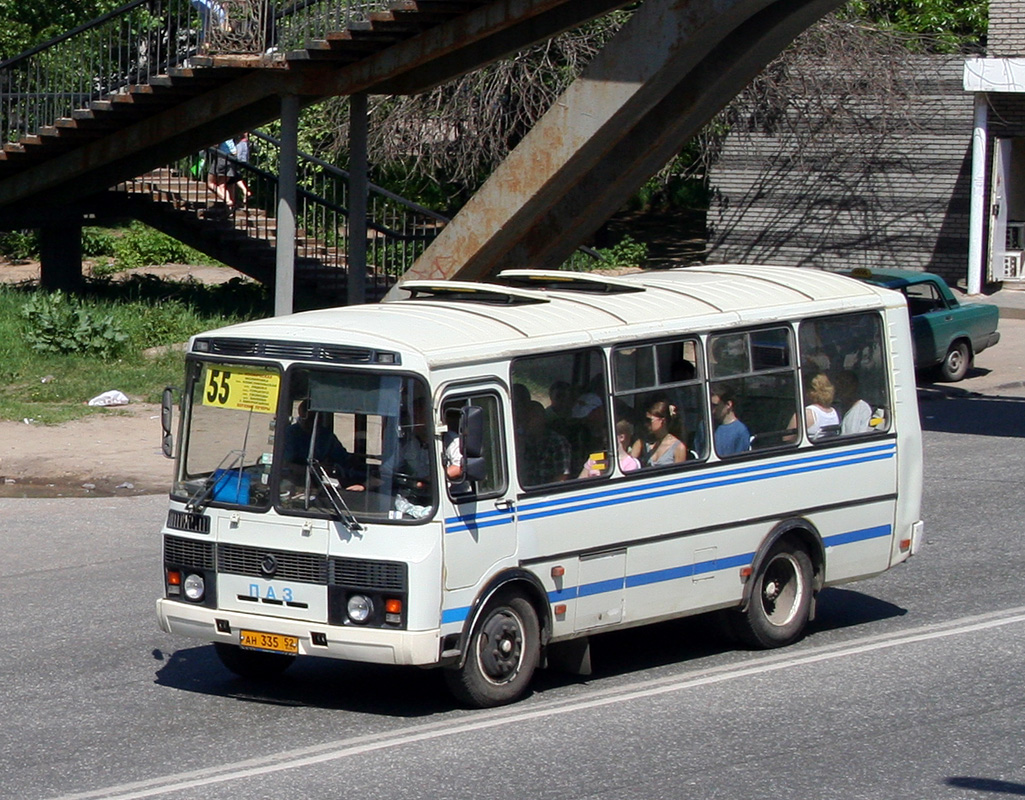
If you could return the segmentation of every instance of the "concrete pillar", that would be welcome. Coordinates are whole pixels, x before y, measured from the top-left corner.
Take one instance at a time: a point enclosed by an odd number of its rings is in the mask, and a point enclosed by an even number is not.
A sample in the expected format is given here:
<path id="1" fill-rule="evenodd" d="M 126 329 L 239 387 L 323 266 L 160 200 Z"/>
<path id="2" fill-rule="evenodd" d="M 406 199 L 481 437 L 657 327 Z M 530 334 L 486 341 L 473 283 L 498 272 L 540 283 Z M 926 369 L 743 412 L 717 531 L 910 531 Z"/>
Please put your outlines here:
<path id="1" fill-rule="evenodd" d="M 278 170 L 278 194 L 276 228 L 276 256 L 274 314 L 278 316 L 292 313 L 294 301 L 295 251 L 297 200 L 298 143 L 299 98 L 293 94 L 281 97 L 281 143 Z"/>
<path id="2" fill-rule="evenodd" d="M 981 294 L 983 279 L 986 269 L 987 250 L 985 236 L 985 227 L 987 207 L 986 184 L 986 177 L 988 170 L 988 101 L 985 93 L 976 93 L 974 103 L 974 125 L 972 147 L 972 165 L 969 234 L 968 272 L 966 290 L 969 295 Z"/>
<path id="3" fill-rule="evenodd" d="M 349 305 L 366 303 L 367 229 L 368 179 L 367 139 L 368 135 L 368 99 L 365 93 L 350 96 L 350 145 L 348 226 L 347 301 Z"/>
<path id="4" fill-rule="evenodd" d="M 73 292 L 81 289 L 84 283 L 82 268 L 82 225 L 78 223 L 61 223 L 43 227 L 40 231 L 41 286 L 45 289 Z"/>

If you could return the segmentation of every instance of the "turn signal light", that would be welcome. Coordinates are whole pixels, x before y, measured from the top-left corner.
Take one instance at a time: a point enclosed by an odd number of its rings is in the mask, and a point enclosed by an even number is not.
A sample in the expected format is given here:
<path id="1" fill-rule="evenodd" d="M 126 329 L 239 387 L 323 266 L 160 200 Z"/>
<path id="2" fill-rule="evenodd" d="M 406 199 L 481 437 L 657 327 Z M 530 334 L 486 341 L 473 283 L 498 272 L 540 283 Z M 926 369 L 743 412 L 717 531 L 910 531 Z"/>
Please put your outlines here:
<path id="1" fill-rule="evenodd" d="M 901 552 L 907 552 L 911 547 L 912 541 L 909 537 L 908 539 L 902 539 L 899 544 L 899 549 L 900 547 Z"/>
<path id="2" fill-rule="evenodd" d="M 562 566 L 553 566 L 551 569 L 551 577 L 556 578 L 563 577 L 565 574 L 565 568 Z"/>
<path id="3" fill-rule="evenodd" d="M 174 586 L 180 586 L 181 582 L 181 573 L 176 570 L 167 570 L 167 584 Z"/>
<path id="4" fill-rule="evenodd" d="M 401 614 L 402 610 L 402 600 L 393 598 L 391 599 L 387 599 L 385 603 L 385 611 L 389 614 Z"/>

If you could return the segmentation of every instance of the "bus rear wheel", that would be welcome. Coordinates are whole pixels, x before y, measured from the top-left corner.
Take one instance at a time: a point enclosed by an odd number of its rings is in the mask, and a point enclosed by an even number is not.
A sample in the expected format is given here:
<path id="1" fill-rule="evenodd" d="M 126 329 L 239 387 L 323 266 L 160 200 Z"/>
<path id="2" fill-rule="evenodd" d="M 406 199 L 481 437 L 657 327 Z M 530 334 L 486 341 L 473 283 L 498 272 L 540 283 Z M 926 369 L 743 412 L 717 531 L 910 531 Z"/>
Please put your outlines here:
<path id="1" fill-rule="evenodd" d="M 748 646 L 765 649 L 785 646 L 797 640 L 803 632 L 808 620 L 812 598 L 812 564 L 806 550 L 785 538 L 772 546 L 755 577 L 747 609 L 731 612 L 732 628 L 738 639 Z"/>
<path id="2" fill-rule="evenodd" d="M 267 680 L 277 677 L 287 669 L 295 661 L 295 657 L 276 653 L 247 650 L 237 646 L 223 643 L 215 643 L 214 647 L 218 657 L 224 666 L 238 676 L 252 680 Z"/>
<path id="3" fill-rule="evenodd" d="M 461 667 L 446 669 L 445 676 L 448 687 L 457 700 L 470 707 L 481 708 L 502 705 L 518 699 L 526 689 L 539 662 L 540 644 L 539 625 L 537 615 L 531 603 L 519 594 L 504 594 L 489 602 L 470 635 L 468 652 Z"/>

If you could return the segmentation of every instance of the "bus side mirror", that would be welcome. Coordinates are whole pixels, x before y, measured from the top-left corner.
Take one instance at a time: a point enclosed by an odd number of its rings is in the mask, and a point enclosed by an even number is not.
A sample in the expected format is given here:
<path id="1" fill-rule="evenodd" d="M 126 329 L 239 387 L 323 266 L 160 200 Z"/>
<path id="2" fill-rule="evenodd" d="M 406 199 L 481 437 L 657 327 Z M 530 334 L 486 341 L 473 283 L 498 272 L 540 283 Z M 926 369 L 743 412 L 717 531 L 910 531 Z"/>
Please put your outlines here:
<path id="1" fill-rule="evenodd" d="M 486 463 L 483 457 L 484 441 L 483 423 L 484 415 L 481 407 L 471 406 L 466 406 L 461 411 L 459 430 L 460 434 L 460 445 L 463 457 L 463 466 L 465 478 L 472 481 L 480 481 L 486 477 Z"/>
<path id="2" fill-rule="evenodd" d="M 165 387 L 162 394 L 161 411 L 161 421 L 162 435 L 161 446 L 164 457 L 173 458 L 173 442 L 172 427 L 173 421 L 174 389 L 171 387 Z"/>

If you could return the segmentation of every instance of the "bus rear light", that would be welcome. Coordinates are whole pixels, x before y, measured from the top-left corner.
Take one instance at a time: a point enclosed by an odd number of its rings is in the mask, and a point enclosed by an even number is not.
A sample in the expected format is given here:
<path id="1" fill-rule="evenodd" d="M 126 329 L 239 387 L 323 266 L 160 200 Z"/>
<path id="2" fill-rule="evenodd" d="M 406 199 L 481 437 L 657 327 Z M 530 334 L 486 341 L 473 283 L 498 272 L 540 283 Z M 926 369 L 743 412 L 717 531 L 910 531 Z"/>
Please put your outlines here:
<path id="1" fill-rule="evenodd" d="M 909 538 L 900 540 L 899 547 L 901 552 L 906 552 L 911 549 L 912 540 Z"/>
<path id="2" fill-rule="evenodd" d="M 753 573 L 753 567 L 747 566 L 740 569 L 740 577 L 742 582 L 746 582 L 750 578 Z"/>

